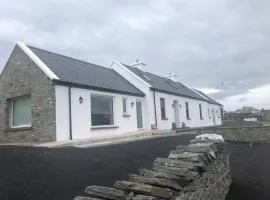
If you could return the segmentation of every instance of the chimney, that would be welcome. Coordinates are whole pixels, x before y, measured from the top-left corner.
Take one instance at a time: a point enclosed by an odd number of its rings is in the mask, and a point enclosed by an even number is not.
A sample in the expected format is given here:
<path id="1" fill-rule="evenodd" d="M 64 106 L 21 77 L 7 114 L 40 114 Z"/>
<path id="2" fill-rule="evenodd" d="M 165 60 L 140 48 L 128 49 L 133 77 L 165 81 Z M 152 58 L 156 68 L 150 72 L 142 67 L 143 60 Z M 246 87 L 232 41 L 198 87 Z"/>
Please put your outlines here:
<path id="1" fill-rule="evenodd" d="M 172 80 L 172 81 L 176 82 L 177 75 L 172 73 L 168 73 L 165 77 L 168 79 Z"/>
<path id="2" fill-rule="evenodd" d="M 146 64 L 142 62 L 138 59 L 136 59 L 136 62 L 131 64 L 130 65 L 130 66 L 135 67 L 141 70 L 143 70 L 144 66 L 146 66 Z"/>

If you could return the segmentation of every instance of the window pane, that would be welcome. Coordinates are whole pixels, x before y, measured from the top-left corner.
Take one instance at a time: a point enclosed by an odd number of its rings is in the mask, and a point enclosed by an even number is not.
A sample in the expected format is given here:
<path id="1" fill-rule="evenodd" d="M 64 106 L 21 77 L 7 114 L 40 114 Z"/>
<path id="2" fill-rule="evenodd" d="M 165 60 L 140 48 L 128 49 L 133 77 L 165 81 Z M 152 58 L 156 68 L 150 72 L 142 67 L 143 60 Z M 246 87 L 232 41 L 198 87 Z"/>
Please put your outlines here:
<path id="1" fill-rule="evenodd" d="M 199 109 L 200 119 L 202 119 L 203 118 L 202 113 L 202 107 L 200 103 L 199 105 Z"/>
<path id="2" fill-rule="evenodd" d="M 126 99 L 123 99 L 123 113 L 126 113 L 127 112 L 127 108 Z"/>
<path id="3" fill-rule="evenodd" d="M 20 126 L 27 125 L 31 125 L 31 100 L 29 99 L 20 99 L 16 100 L 13 100 L 13 126 Z"/>
<path id="4" fill-rule="evenodd" d="M 160 98 L 160 103 L 161 113 L 161 117 L 162 119 L 166 118 L 165 102 L 165 99 L 164 98 Z"/>
<path id="5" fill-rule="evenodd" d="M 186 116 L 188 120 L 190 119 L 189 110 L 189 106 L 188 102 L 185 102 L 186 112 Z"/>
<path id="6" fill-rule="evenodd" d="M 93 126 L 102 125 L 112 125 L 114 124 L 113 109 L 113 99 L 112 97 L 102 96 L 92 95 L 91 98 L 91 112 L 92 124 Z"/>

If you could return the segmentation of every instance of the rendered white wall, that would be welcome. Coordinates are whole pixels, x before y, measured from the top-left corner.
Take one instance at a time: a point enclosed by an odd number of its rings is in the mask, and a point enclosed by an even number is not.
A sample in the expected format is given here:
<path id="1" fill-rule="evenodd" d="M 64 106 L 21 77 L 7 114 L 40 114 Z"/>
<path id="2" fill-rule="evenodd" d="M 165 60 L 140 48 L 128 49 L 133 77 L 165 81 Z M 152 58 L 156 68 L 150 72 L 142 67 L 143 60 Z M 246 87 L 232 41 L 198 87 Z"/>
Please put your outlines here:
<path id="1" fill-rule="evenodd" d="M 161 129 L 169 129 L 172 127 L 172 123 L 175 122 L 174 109 L 172 105 L 174 100 L 177 100 L 180 105 L 181 105 L 180 112 L 180 125 L 181 125 L 183 121 L 189 127 L 199 127 L 210 126 L 214 125 L 213 122 L 212 118 L 209 118 L 208 113 L 208 106 L 211 110 L 212 108 L 219 109 L 219 106 L 217 105 L 210 104 L 204 101 L 197 100 L 178 96 L 163 93 L 159 92 L 156 92 L 156 96 L 157 116 L 157 120 L 158 128 Z M 166 114 L 167 120 L 162 120 L 161 117 L 160 102 L 160 98 L 164 98 L 165 100 L 166 110 Z M 187 120 L 186 115 L 186 113 L 185 102 L 189 102 L 189 108 L 190 116 L 191 120 Z M 202 106 L 202 110 L 203 120 L 200 119 L 199 106 L 200 103 Z M 221 123 L 221 118 L 219 118 L 216 114 L 216 125 L 220 125 Z"/>
<path id="2" fill-rule="evenodd" d="M 125 95 L 91 90 L 71 87 L 71 101 L 72 123 L 72 135 L 73 139 L 79 139 L 95 137 L 106 136 L 110 136 L 119 134 L 123 134 L 129 132 L 137 131 L 137 122 L 136 105 L 136 101 L 142 101 L 143 128 L 145 130 L 149 130 L 150 128 L 148 119 L 146 117 L 146 99 L 142 97 L 138 97 L 129 95 Z M 120 127 L 116 128 L 96 129 L 91 129 L 91 94 L 108 95 L 114 97 L 114 117 L 115 125 Z M 69 106 L 68 87 L 56 85 L 55 87 L 56 97 L 56 133 L 57 141 L 62 141 L 69 140 Z M 123 117 L 123 111 L 122 100 L 123 96 L 127 98 L 127 104 L 129 117 Z M 83 99 L 83 103 L 78 102 L 80 97 L 84 98 Z M 134 102 L 134 106 L 132 108 L 131 103 Z"/>
<path id="3" fill-rule="evenodd" d="M 69 87 L 56 85 L 55 87 L 56 105 L 56 140 L 59 141 L 64 141 L 69 140 L 70 135 L 69 134 L 69 103 L 68 88 Z"/>
<path id="4" fill-rule="evenodd" d="M 111 66 L 111 68 L 140 90 L 145 94 L 145 116 L 147 123 L 147 127 L 145 128 L 149 129 L 151 128 L 151 124 L 155 124 L 154 114 L 153 99 L 153 93 L 154 92 L 150 91 L 150 85 L 125 67 L 116 61 L 114 61 Z"/>
<path id="5" fill-rule="evenodd" d="M 111 93 L 77 88 L 71 88 L 72 116 L 72 129 L 73 139 L 77 139 L 95 137 L 116 135 L 134 131 L 138 130 L 137 127 L 136 102 L 138 100 L 142 102 L 143 128 L 147 130 L 147 119 L 143 116 L 145 116 L 145 99 L 141 97 Z M 93 129 L 91 129 L 91 94 L 108 95 L 114 97 L 114 119 L 115 125 L 120 127 L 117 128 Z M 123 117 L 123 111 L 122 100 L 123 96 L 127 98 L 127 104 L 129 117 Z M 78 101 L 81 96 L 83 98 L 83 102 L 81 105 Z M 134 107 L 131 106 L 131 102 L 134 102 Z"/>

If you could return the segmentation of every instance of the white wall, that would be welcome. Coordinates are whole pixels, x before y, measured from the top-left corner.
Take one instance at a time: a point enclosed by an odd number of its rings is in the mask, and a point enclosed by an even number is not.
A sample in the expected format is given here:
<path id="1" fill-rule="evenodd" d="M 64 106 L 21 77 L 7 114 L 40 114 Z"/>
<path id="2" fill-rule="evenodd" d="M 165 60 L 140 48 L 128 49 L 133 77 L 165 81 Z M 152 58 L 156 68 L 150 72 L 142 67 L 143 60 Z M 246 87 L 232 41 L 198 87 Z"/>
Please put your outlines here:
<path id="1" fill-rule="evenodd" d="M 214 125 L 213 122 L 213 117 L 209 119 L 208 112 L 208 108 L 212 109 L 213 107 L 216 111 L 218 109 L 220 110 L 218 105 L 210 104 L 204 101 L 197 100 L 178 96 L 168 94 L 159 92 L 156 92 L 156 98 L 157 116 L 157 120 L 158 128 L 161 129 L 169 129 L 172 127 L 172 123 L 175 122 L 174 109 L 172 105 L 174 100 L 177 100 L 180 105 L 181 105 L 180 112 L 180 124 L 181 126 L 183 121 L 188 127 L 201 127 L 210 126 Z M 166 120 L 161 120 L 160 98 L 164 98 L 165 100 L 166 116 Z M 185 102 L 189 102 L 189 111 L 191 120 L 187 120 L 186 113 Z M 221 115 L 219 115 L 220 117 L 219 119 L 216 113 L 216 123 L 215 125 L 220 125 L 221 123 Z M 202 111 L 203 119 L 200 119 L 199 106 L 200 103 L 202 106 Z"/>
<path id="2" fill-rule="evenodd" d="M 55 87 L 56 105 L 56 140 L 58 141 L 62 141 L 69 140 L 70 137 L 69 132 L 69 103 L 68 88 L 69 87 L 56 85 Z"/>
<path id="3" fill-rule="evenodd" d="M 72 133 L 73 139 L 79 139 L 95 137 L 116 135 L 134 131 L 138 130 L 137 127 L 136 101 L 142 101 L 143 129 L 149 129 L 149 120 L 145 117 L 146 113 L 146 103 L 145 98 L 128 95 L 117 94 L 113 93 L 96 91 L 92 90 L 71 87 L 71 101 L 72 123 Z M 91 129 L 91 94 L 95 94 L 112 96 L 114 100 L 114 125 L 119 127 L 117 128 L 113 128 Z M 56 86 L 56 100 L 57 130 L 57 141 L 69 139 L 69 122 L 68 113 L 69 109 L 68 98 L 68 87 L 62 86 Z M 129 117 L 123 117 L 123 111 L 122 100 L 123 96 L 127 98 L 127 104 Z M 82 103 L 78 102 L 80 97 L 84 98 Z M 132 101 L 134 104 L 133 108 L 131 105 Z"/>
<path id="4" fill-rule="evenodd" d="M 116 61 L 114 61 L 111 66 L 111 68 L 140 90 L 145 94 L 145 117 L 148 123 L 146 128 L 149 129 L 151 128 L 151 124 L 155 124 L 154 111 L 154 110 L 153 103 L 154 105 L 153 98 L 153 92 L 151 91 L 150 90 L 151 85 L 150 85 L 145 81 L 139 77 L 122 65 Z"/>

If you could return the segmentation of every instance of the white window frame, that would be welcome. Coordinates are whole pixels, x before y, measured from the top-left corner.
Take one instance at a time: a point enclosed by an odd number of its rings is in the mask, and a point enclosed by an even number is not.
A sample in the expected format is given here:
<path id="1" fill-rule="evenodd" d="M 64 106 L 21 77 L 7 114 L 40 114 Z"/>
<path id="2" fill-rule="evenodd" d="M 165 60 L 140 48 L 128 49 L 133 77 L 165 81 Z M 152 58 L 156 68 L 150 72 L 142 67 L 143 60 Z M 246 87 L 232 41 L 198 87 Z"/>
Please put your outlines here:
<path id="1" fill-rule="evenodd" d="M 160 110 L 161 120 L 168 120 L 167 115 L 166 105 L 166 101 L 165 97 L 160 97 Z M 162 102 L 163 100 L 164 112 L 164 116 L 162 116 L 163 112 L 162 114 Z"/>
<path id="2" fill-rule="evenodd" d="M 128 102 L 128 98 L 126 97 L 122 97 L 122 103 L 123 115 L 128 115 L 129 113 Z M 125 104 L 126 112 L 124 112 L 124 102 L 125 100 Z"/>
<path id="3" fill-rule="evenodd" d="M 26 99 L 31 99 L 30 96 L 25 96 L 21 97 L 18 97 L 9 99 L 8 102 L 9 119 L 9 127 L 12 128 L 28 128 L 32 127 L 32 116 L 31 114 L 31 119 L 30 124 L 23 125 L 19 125 L 15 126 L 14 123 L 14 100 L 16 101 Z"/>
<path id="4" fill-rule="evenodd" d="M 116 107 L 115 96 L 107 94 L 103 94 L 94 92 L 95 93 L 90 93 L 90 117 L 91 115 L 90 120 L 90 125 L 91 129 L 108 128 L 118 128 L 116 121 L 117 120 L 116 117 Z M 92 125 L 92 108 L 91 110 L 92 103 L 91 99 L 92 95 L 94 96 L 98 96 L 103 97 L 112 98 L 113 102 L 113 119 L 114 117 L 113 124 L 111 125 Z"/>

